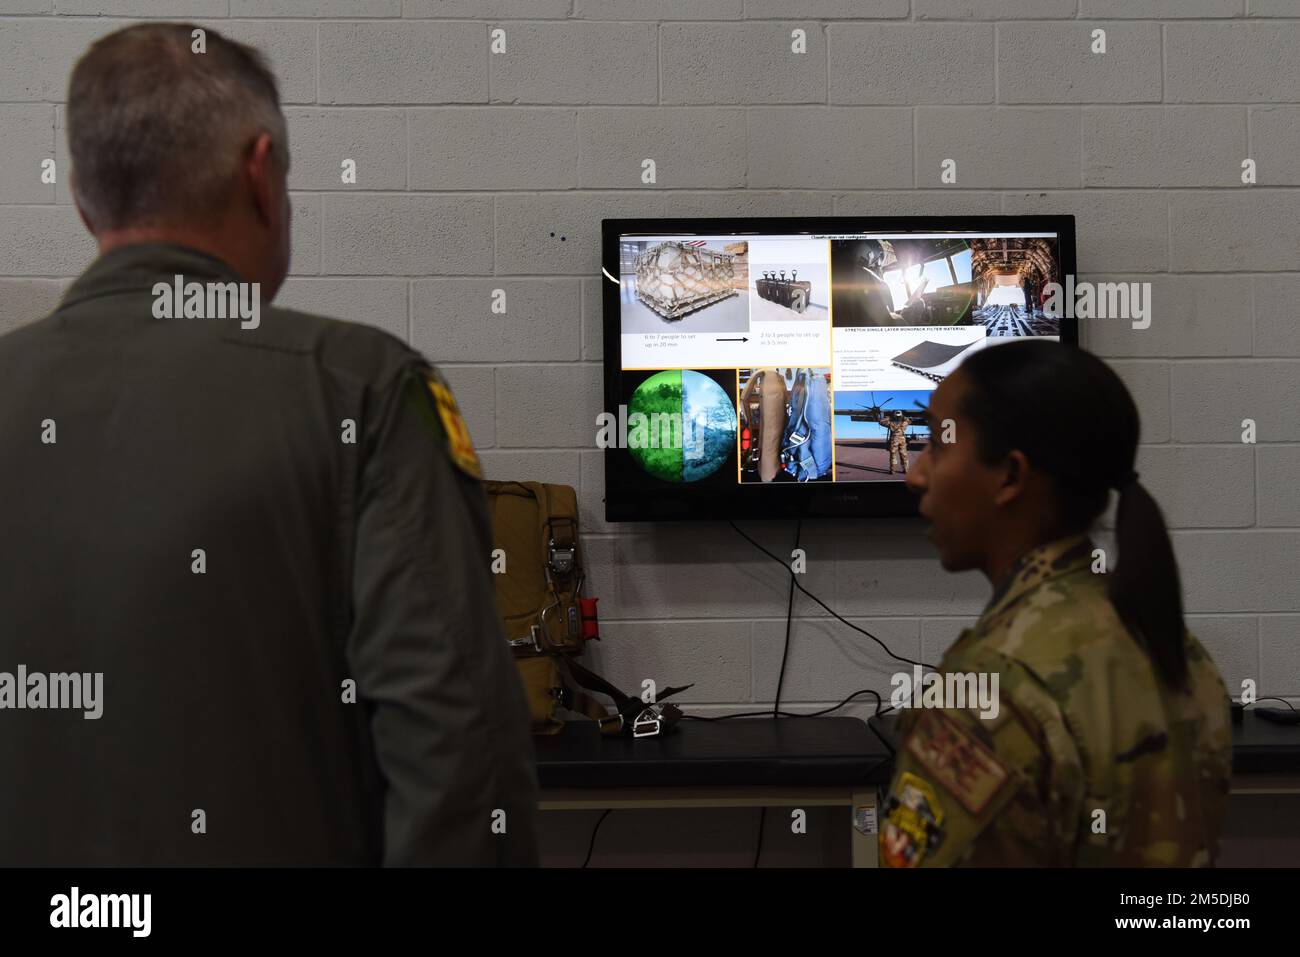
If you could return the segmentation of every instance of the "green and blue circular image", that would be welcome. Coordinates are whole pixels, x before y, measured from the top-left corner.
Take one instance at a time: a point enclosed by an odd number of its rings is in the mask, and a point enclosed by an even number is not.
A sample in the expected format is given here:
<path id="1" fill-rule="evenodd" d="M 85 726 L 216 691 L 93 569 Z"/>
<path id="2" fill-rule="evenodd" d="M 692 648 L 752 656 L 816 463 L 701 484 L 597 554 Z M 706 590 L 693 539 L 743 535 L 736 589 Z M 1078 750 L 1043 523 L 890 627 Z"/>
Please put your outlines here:
<path id="1" fill-rule="evenodd" d="M 635 461 L 648 473 L 663 480 L 675 482 L 694 482 L 713 474 L 727 462 L 735 450 L 737 419 L 734 403 L 727 391 L 709 376 L 690 370 L 667 370 L 652 375 L 635 389 L 628 404 L 628 447 Z M 638 421 L 634 418 L 638 412 L 646 418 Z"/>

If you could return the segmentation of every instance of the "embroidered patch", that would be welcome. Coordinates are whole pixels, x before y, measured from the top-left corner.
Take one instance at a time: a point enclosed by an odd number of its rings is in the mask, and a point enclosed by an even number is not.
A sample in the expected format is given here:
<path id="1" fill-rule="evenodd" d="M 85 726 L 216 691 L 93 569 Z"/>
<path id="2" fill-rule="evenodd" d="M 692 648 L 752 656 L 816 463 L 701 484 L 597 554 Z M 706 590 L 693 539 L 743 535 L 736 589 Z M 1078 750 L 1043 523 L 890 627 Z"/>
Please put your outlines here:
<path id="1" fill-rule="evenodd" d="M 943 813 L 933 789 L 927 782 L 909 772 L 903 772 L 896 787 L 885 803 L 885 819 L 880 838 L 880 851 L 887 865 L 899 868 L 919 866 L 926 853 L 942 844 L 944 833 L 942 826 Z"/>
<path id="2" fill-rule="evenodd" d="M 476 479 L 482 479 L 482 469 L 468 431 L 451 390 L 436 371 L 429 370 L 424 374 L 427 387 L 434 401 L 448 441 L 448 452 L 454 463 L 465 473 Z"/>
<path id="3" fill-rule="evenodd" d="M 906 742 L 907 749 L 934 777 L 936 782 L 952 793 L 967 811 L 978 816 L 1009 778 L 1009 771 L 993 752 L 953 720 L 935 711 L 924 711 Z"/>

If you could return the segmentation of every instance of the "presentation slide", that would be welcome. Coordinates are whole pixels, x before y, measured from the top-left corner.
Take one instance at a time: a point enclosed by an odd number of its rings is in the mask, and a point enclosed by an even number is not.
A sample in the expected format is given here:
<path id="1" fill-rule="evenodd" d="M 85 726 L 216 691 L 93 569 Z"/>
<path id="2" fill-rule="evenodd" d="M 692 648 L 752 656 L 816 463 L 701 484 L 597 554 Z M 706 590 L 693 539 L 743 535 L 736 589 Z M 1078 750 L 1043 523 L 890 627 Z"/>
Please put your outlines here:
<path id="1" fill-rule="evenodd" d="M 1025 336 L 1059 337 L 1059 322 L 1044 310 L 1048 283 L 1061 281 L 1057 237 L 1053 234 L 882 233 L 857 235 L 625 236 L 620 241 L 619 285 L 621 368 L 636 380 L 636 403 L 692 412 L 700 427 L 686 420 L 686 445 L 679 449 L 659 444 L 634 456 L 647 472 L 665 480 L 753 483 L 901 481 L 930 438 L 924 409 L 930 392 L 977 350 Z"/>

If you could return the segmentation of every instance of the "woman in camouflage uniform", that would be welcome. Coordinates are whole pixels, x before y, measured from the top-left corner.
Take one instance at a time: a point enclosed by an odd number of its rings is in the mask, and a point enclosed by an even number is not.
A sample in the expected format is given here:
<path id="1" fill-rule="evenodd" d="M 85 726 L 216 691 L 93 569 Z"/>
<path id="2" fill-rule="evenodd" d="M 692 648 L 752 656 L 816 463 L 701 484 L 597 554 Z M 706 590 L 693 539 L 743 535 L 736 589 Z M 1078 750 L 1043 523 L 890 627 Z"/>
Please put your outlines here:
<path id="1" fill-rule="evenodd" d="M 916 695 L 900 724 L 902 739 L 880 834 L 881 861 L 887 865 L 1182 866 L 1213 864 L 1224 817 L 1231 762 L 1230 709 L 1223 682 L 1206 651 L 1185 628 L 1177 566 L 1160 510 L 1133 472 L 1140 426 L 1134 401 L 1116 374 L 1092 354 L 1058 342 L 1029 340 L 988 347 L 970 358 L 934 392 L 929 412 L 932 442 L 907 475 L 943 565 L 949 571 L 980 569 L 995 588 L 977 624 L 961 633 L 938 666 L 941 674 L 998 675 L 1000 699 L 997 709 L 953 706 L 929 707 Z M 1114 549 L 1097 547 L 1087 533 L 1108 503 L 1111 488 L 1119 492 Z"/>

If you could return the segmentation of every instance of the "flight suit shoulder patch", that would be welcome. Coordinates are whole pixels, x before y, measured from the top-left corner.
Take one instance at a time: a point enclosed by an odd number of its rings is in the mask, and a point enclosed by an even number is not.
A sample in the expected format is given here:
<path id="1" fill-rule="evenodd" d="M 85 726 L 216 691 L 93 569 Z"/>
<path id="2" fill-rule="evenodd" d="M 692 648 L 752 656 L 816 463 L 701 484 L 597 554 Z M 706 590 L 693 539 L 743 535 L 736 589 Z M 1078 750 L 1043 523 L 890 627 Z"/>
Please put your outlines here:
<path id="1" fill-rule="evenodd" d="M 999 758 L 996 753 L 978 740 L 971 731 L 939 711 L 930 710 L 922 712 L 906 742 L 907 750 L 938 784 L 951 793 L 968 813 L 978 817 L 1012 777 L 1011 771 Z"/>
<path id="2" fill-rule="evenodd" d="M 465 474 L 477 480 L 482 480 L 483 475 L 480 461 L 471 441 L 469 432 L 450 387 L 436 369 L 426 368 L 421 371 L 425 388 L 432 400 L 447 439 L 448 453 L 453 463 Z"/>

